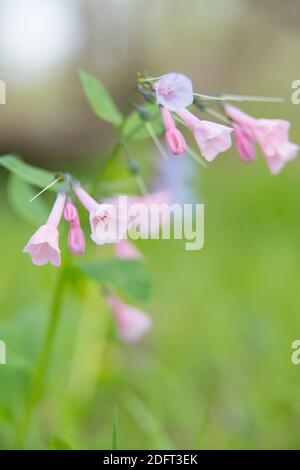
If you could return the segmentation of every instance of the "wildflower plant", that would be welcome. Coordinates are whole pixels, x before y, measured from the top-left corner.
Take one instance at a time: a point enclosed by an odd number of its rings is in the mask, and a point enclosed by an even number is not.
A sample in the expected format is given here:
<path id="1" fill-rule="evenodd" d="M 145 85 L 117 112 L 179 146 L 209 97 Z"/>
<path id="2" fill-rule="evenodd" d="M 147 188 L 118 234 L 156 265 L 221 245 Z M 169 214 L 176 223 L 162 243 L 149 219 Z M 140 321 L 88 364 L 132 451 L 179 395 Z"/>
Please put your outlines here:
<path id="1" fill-rule="evenodd" d="M 51 307 L 48 328 L 28 393 L 28 400 L 16 434 L 16 446 L 22 448 L 33 411 L 42 394 L 54 338 L 57 330 L 60 308 L 66 285 L 74 280 L 74 276 L 86 278 L 102 285 L 103 295 L 115 319 L 118 335 L 123 341 L 136 342 L 152 327 L 151 317 L 141 309 L 131 305 L 132 301 L 145 302 L 149 296 L 151 285 L 151 277 L 144 256 L 127 237 L 128 232 L 136 223 L 136 219 L 124 212 L 117 202 L 117 196 L 113 190 L 107 199 L 98 200 L 98 192 L 103 180 L 104 171 L 121 152 L 125 157 L 128 171 L 142 194 L 127 196 L 130 203 L 138 202 L 148 206 L 155 202 L 163 203 L 168 200 L 167 192 L 148 193 L 145 183 L 131 149 L 132 141 L 138 139 L 152 139 L 163 159 L 192 157 L 204 167 L 219 155 L 227 151 L 235 140 L 238 154 L 245 163 L 253 162 L 256 158 L 255 145 L 259 144 L 271 173 L 276 174 L 282 169 L 285 163 L 296 157 L 298 146 L 290 142 L 288 137 L 289 123 L 283 120 L 257 119 L 246 114 L 231 104 L 231 102 L 255 101 L 280 101 L 276 98 L 228 95 L 208 96 L 194 91 L 194 85 L 188 77 L 179 73 L 171 73 L 155 78 L 145 74 L 138 74 L 130 104 L 126 112 L 122 114 L 101 82 L 85 71 L 80 71 L 80 79 L 87 99 L 96 116 L 112 125 L 116 130 L 116 140 L 110 152 L 99 160 L 99 169 L 92 181 L 83 185 L 78 175 L 71 175 L 61 170 L 53 173 L 27 164 L 15 155 L 0 156 L 0 164 L 11 172 L 9 187 L 10 200 L 18 213 L 34 223 L 44 221 L 27 243 L 23 251 L 30 256 L 33 264 L 39 266 L 49 263 L 60 269 Z M 84 255 L 87 243 L 94 243 L 98 245 L 110 244 L 114 245 L 114 256 L 108 259 L 87 261 Z M 61 253 L 59 231 L 63 223 L 68 227 L 67 246 L 72 256 Z M 54 193 L 52 211 L 48 214 L 43 203 L 43 194 L 45 190 Z M 189 145 L 185 136 L 185 129 L 190 130 L 199 150 L 197 154 Z M 81 223 L 78 210 L 81 205 L 88 213 L 90 226 Z M 148 232 L 147 221 L 139 220 L 141 231 Z M 120 299 L 124 295 L 131 299 L 130 304 Z M 204 113 L 211 116 L 213 120 L 201 119 Z M 32 187 L 41 188 L 40 193 L 36 194 Z M 90 240 L 86 237 L 90 231 Z"/>

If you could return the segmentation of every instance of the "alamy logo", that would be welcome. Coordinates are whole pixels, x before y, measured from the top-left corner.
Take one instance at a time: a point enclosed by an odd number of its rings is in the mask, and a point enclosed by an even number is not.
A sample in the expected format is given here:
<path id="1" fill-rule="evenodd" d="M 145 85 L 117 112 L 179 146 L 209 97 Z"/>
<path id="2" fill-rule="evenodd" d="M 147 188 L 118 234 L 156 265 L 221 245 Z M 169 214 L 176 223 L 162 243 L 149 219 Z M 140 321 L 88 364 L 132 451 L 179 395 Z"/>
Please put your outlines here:
<path id="1" fill-rule="evenodd" d="M 0 104 L 6 104 L 6 85 L 4 81 L 0 80 Z"/>
<path id="2" fill-rule="evenodd" d="M 291 362 L 295 365 L 299 365 L 300 363 L 300 340 L 294 340 L 291 345 L 291 348 L 294 350 L 291 355 Z"/>
<path id="3" fill-rule="evenodd" d="M 0 365 L 2 364 L 6 364 L 6 345 L 4 341 L 0 340 Z"/>
<path id="4" fill-rule="evenodd" d="M 94 215 L 91 222 L 93 229 L 92 239 L 100 244 L 108 240 L 111 242 L 118 240 L 127 239 L 127 230 L 129 230 L 129 237 L 134 240 L 141 239 L 160 239 L 168 240 L 172 239 L 176 240 L 185 239 L 185 249 L 189 251 L 194 250 L 201 250 L 204 245 L 204 204 L 182 204 L 174 203 L 170 204 L 165 202 L 155 203 L 142 203 L 136 202 L 127 196 L 118 196 L 115 200 L 114 204 L 104 206 L 100 208 L 100 212 Z"/>
<path id="5" fill-rule="evenodd" d="M 294 80 L 291 85 L 291 88 L 296 91 L 294 91 L 292 92 L 291 99 L 292 103 L 298 105 L 300 102 L 300 80 Z"/>

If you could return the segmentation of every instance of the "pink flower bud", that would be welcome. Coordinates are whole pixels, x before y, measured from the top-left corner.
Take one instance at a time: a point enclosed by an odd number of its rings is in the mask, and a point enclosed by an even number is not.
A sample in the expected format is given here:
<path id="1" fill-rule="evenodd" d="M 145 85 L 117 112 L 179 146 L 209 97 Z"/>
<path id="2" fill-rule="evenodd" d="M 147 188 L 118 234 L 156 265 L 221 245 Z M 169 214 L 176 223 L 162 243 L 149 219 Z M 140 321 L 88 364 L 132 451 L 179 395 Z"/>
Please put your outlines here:
<path id="1" fill-rule="evenodd" d="M 78 212 L 76 207 L 72 202 L 68 201 L 65 208 L 64 213 L 64 217 L 67 222 L 70 223 L 77 220 L 78 218 Z"/>
<path id="2" fill-rule="evenodd" d="M 68 246 L 70 251 L 75 255 L 84 253 L 85 249 L 85 238 L 83 230 L 79 227 L 73 227 L 71 226 L 68 237 Z"/>
<path id="3" fill-rule="evenodd" d="M 166 142 L 168 147 L 170 151 L 173 155 L 181 155 L 186 152 L 187 147 L 186 142 L 183 135 L 182 134 L 175 126 L 174 128 L 167 131 L 166 134 Z"/>
<path id="4" fill-rule="evenodd" d="M 78 212 L 76 206 L 69 200 L 64 211 L 64 217 L 66 221 L 70 224 L 70 230 L 68 236 L 68 245 L 70 252 L 75 255 L 84 253 L 85 249 L 85 238 L 84 233 L 80 226 L 80 222 Z"/>
<path id="5" fill-rule="evenodd" d="M 180 155 L 186 152 L 187 146 L 184 137 L 180 131 L 176 127 L 174 118 L 171 112 L 167 108 L 161 107 L 161 111 L 163 122 L 164 127 L 166 132 L 166 142 L 168 147 L 170 151 L 173 155 Z"/>

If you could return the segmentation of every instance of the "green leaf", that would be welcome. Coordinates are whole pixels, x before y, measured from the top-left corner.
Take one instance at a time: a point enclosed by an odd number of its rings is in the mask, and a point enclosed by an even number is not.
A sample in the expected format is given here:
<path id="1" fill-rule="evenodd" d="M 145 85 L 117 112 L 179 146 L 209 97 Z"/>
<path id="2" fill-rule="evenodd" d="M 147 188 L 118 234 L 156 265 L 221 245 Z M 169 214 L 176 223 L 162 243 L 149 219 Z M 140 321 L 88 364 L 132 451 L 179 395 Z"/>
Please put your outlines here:
<path id="1" fill-rule="evenodd" d="M 118 448 L 118 422 L 117 411 L 117 407 L 116 404 L 114 408 L 113 419 L 113 424 L 112 443 L 112 450 L 117 450 Z"/>
<path id="2" fill-rule="evenodd" d="M 98 282 L 108 286 L 112 285 L 113 286 L 119 288 L 135 299 L 140 300 L 145 300 L 149 297 L 151 284 L 151 278 L 149 270 L 145 262 L 136 260 L 114 259 L 108 259 L 110 260 L 94 261 L 89 262 L 83 261 L 78 264 L 79 269 L 90 278 Z"/>
<path id="3" fill-rule="evenodd" d="M 19 216 L 25 220 L 35 225 L 39 225 L 43 223 L 47 220 L 49 213 L 49 209 L 45 203 L 43 198 L 38 198 L 31 202 L 29 202 L 31 198 L 35 195 L 36 191 L 25 181 L 15 174 L 11 174 L 8 183 L 8 197 L 12 207 Z"/>
<path id="4" fill-rule="evenodd" d="M 72 446 L 64 439 L 63 439 L 59 437 L 56 437 L 52 439 L 49 445 L 49 448 L 52 450 L 73 450 Z"/>
<path id="5" fill-rule="evenodd" d="M 79 71 L 80 78 L 85 94 L 90 105 L 93 110 L 98 117 L 118 127 L 121 123 L 123 118 L 105 87 L 101 82 L 92 75 L 83 70 Z"/>
<path id="6" fill-rule="evenodd" d="M 42 188 L 44 188 L 51 183 L 54 179 L 54 174 L 46 170 L 35 167 L 28 164 L 24 162 L 18 157 L 14 155 L 6 155 L 1 157 L 0 158 L 0 165 L 21 178 L 28 183 L 36 186 Z M 57 185 L 50 187 L 51 190 L 57 190 Z"/>
<path id="7" fill-rule="evenodd" d="M 141 140 L 149 138 L 149 133 L 145 126 L 145 122 L 137 111 L 133 111 L 127 118 L 124 125 L 122 135 L 126 138 L 130 140 Z M 150 119 L 146 122 L 150 122 L 153 128 L 154 132 L 158 135 L 163 132 L 163 127 L 161 117 L 157 113 L 157 107 L 153 105 L 149 104 L 145 106 L 149 115 Z"/>

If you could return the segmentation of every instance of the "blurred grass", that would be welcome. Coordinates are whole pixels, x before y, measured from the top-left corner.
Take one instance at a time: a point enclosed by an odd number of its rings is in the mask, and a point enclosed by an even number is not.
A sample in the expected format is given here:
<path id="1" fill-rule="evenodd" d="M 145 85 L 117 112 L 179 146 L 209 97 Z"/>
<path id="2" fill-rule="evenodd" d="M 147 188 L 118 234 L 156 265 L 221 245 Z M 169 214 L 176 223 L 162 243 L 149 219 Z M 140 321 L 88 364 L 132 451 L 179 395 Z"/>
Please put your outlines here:
<path id="1" fill-rule="evenodd" d="M 279 177 L 270 177 L 260 155 L 256 164 L 244 166 L 233 151 L 220 157 L 201 176 L 201 185 L 198 189 L 199 199 L 205 202 L 205 248 L 199 252 L 186 252 L 182 241 L 141 241 L 137 244 L 149 260 L 154 279 L 154 291 L 150 302 L 143 306 L 153 315 L 154 328 L 151 334 L 136 346 L 127 346 L 116 341 L 111 316 L 93 283 L 83 282 L 75 291 L 70 287 L 64 304 L 45 395 L 35 413 L 28 443 L 30 448 L 44 448 L 56 436 L 71 443 L 74 448 L 111 448 L 112 418 L 115 403 L 118 408 L 118 448 L 299 448 L 300 388 L 300 369 L 290 363 L 291 342 L 300 336 L 299 308 L 300 236 L 298 162 L 290 163 Z M 28 375 L 41 343 L 56 273 L 53 267 L 37 268 L 20 252 L 34 228 L 20 220 L 8 207 L 2 184 L 1 197 L 1 229 L 0 338 L 7 342 L 7 366 L 0 366 L 0 446 L 5 449 L 12 445 L 15 426 L 20 414 L 28 384 Z M 89 258 L 106 256 L 110 249 L 92 246 L 89 242 Z"/>

